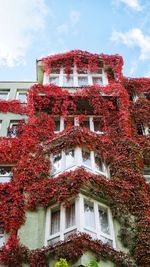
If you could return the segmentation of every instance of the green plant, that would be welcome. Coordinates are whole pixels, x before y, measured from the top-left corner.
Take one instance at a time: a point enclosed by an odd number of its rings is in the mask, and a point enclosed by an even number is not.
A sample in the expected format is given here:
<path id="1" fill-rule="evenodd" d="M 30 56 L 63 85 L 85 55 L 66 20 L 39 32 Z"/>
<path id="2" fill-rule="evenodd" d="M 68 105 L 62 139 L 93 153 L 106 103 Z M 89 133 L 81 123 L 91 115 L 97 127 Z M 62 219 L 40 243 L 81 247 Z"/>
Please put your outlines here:
<path id="1" fill-rule="evenodd" d="M 69 267 L 68 263 L 67 263 L 66 259 L 60 258 L 60 260 L 59 261 L 55 263 L 54 267 Z"/>

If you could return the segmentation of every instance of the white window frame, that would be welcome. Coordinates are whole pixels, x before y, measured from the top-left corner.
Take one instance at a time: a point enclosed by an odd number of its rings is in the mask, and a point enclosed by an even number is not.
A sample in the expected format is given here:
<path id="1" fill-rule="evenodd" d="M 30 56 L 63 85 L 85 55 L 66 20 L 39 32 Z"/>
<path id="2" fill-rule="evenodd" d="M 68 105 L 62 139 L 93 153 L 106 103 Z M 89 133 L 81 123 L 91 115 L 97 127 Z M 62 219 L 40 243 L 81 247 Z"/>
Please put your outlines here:
<path id="1" fill-rule="evenodd" d="M 58 73 L 51 73 L 48 77 L 46 73 L 44 73 L 43 85 L 44 84 L 50 83 L 50 78 L 53 78 L 58 77 L 58 84 L 56 85 L 63 87 L 83 87 L 79 85 L 78 80 L 79 77 L 87 77 L 87 84 L 83 85 L 84 86 L 93 85 L 93 77 L 97 78 L 101 78 L 102 80 L 102 85 L 107 85 L 108 83 L 108 81 L 106 73 L 104 72 L 104 68 L 99 68 L 101 69 L 101 73 L 92 73 L 89 71 L 86 72 L 88 73 L 78 73 L 77 68 L 75 65 L 72 69 L 72 72 L 69 77 L 72 77 L 73 79 L 73 84 L 70 86 L 68 86 L 64 85 L 64 76 L 66 79 L 67 75 L 62 67 L 61 69 L 60 67 L 60 72 Z"/>
<path id="2" fill-rule="evenodd" d="M 17 101 L 18 99 L 21 103 L 26 104 L 27 102 L 27 90 L 25 89 L 17 89 L 16 98 Z M 19 94 L 25 94 L 26 96 L 26 101 L 25 102 L 21 102 L 19 99 Z"/>
<path id="3" fill-rule="evenodd" d="M 103 118 L 100 116 L 96 116 L 88 115 L 90 116 L 86 116 L 85 119 L 88 119 L 90 128 L 88 129 L 91 130 L 91 131 L 96 133 L 99 134 L 104 134 L 104 132 L 102 131 L 95 131 L 94 128 L 94 118 Z M 65 118 L 61 116 L 60 117 L 58 116 L 54 116 L 53 118 L 55 122 L 55 119 L 59 120 L 60 125 L 60 129 L 59 131 L 55 131 L 53 132 L 58 133 L 64 130 L 65 130 Z M 70 116 L 67 118 L 71 117 L 69 118 L 73 118 L 74 122 L 74 126 L 80 126 L 79 118 L 77 117 Z M 82 123 L 81 126 L 82 128 Z"/>
<path id="4" fill-rule="evenodd" d="M 6 100 L 5 98 L 4 101 L 7 101 L 9 99 L 10 91 L 9 89 L 0 89 L 0 95 L 4 93 L 6 96 Z M 2 99 L 1 98 L 0 96 L 0 99 L 1 100 L 4 100 Z"/>
<path id="5" fill-rule="evenodd" d="M 91 172 L 95 174 L 101 174 L 107 177 L 108 178 L 110 178 L 109 169 L 109 168 L 102 159 L 102 171 L 97 170 L 96 166 L 95 161 L 94 151 L 91 151 L 87 150 L 91 153 L 90 154 L 91 167 L 87 166 L 89 165 L 84 164 L 82 154 L 82 149 L 87 149 L 85 148 L 76 147 L 69 150 L 74 150 L 74 164 L 71 166 L 67 168 L 66 167 L 66 155 L 64 150 L 63 150 L 60 152 L 59 152 L 61 155 L 61 167 L 60 171 L 56 172 L 55 173 L 52 167 L 52 175 L 53 176 L 57 177 L 56 176 L 64 171 L 71 170 L 73 170 L 79 167 L 83 167 Z M 51 155 L 50 158 L 51 162 L 53 167 L 53 155 Z"/>
<path id="6" fill-rule="evenodd" d="M 11 181 L 12 171 L 10 171 L 10 175 L 9 176 L 4 174 L 1 174 L 0 172 L 0 183 L 4 183 L 9 182 Z M 7 165 L 0 165 L 0 168 L 6 168 L 10 167 L 10 168 L 13 166 Z"/>
<path id="7" fill-rule="evenodd" d="M 112 214 L 110 208 L 106 205 L 102 203 L 87 197 L 81 194 L 79 194 L 75 199 L 70 202 L 75 203 L 75 225 L 71 227 L 66 229 L 65 226 L 65 213 L 66 209 L 63 203 L 59 206 L 57 205 L 53 205 L 47 209 L 46 215 L 45 230 L 45 246 L 48 245 L 49 241 L 50 241 L 58 237 L 61 242 L 65 239 L 65 234 L 70 233 L 73 231 L 85 232 L 92 236 L 92 231 L 95 235 L 97 239 L 102 240 L 102 238 L 105 238 L 111 240 L 113 248 L 116 248 L 115 236 L 113 222 Z M 95 227 L 95 229 L 91 229 L 86 226 L 86 224 L 84 214 L 84 200 L 92 202 L 94 206 Z M 107 209 L 109 228 L 110 234 L 103 233 L 100 228 L 99 216 L 98 211 L 98 207 L 101 207 Z M 50 224 L 51 226 L 51 212 L 55 209 L 56 209 L 60 210 L 60 231 L 56 233 L 51 235 L 50 233 L 51 229 Z"/>

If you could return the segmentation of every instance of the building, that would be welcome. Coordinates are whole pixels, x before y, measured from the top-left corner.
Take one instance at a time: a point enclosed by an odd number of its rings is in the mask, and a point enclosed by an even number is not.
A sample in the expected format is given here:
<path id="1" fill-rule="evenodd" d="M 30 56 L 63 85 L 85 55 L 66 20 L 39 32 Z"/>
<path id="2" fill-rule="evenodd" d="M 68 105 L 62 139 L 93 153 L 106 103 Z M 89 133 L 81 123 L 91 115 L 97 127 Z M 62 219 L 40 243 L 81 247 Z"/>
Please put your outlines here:
<path id="1" fill-rule="evenodd" d="M 109 267 L 116 266 L 130 267 L 135 266 L 146 267 L 150 266 L 150 259 L 148 254 L 149 244 L 149 227 L 150 223 L 149 210 L 150 151 L 150 78 L 127 78 L 123 76 L 122 71 L 123 61 L 121 56 L 117 55 L 92 54 L 84 51 L 76 50 L 62 54 L 54 55 L 37 61 L 37 82 L 0 82 L 0 212 L 0 254 L 1 266 L 21 266 L 52 267 L 57 259 L 66 258 L 71 266 L 85 266 L 93 255 L 101 267 Z"/>

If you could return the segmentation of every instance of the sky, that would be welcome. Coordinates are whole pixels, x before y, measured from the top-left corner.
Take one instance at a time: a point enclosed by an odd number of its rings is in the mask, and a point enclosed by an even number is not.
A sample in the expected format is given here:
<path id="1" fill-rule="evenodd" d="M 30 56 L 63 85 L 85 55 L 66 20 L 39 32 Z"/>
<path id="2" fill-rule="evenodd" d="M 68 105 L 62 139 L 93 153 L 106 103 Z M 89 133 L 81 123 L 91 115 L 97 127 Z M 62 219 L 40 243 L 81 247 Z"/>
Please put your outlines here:
<path id="1" fill-rule="evenodd" d="M 36 60 L 49 55 L 68 51 L 78 49 L 94 53 L 119 54 L 124 58 L 123 75 L 129 77 L 150 77 L 150 0 L 12 0 L 0 0 L 0 81 L 36 81 Z"/>

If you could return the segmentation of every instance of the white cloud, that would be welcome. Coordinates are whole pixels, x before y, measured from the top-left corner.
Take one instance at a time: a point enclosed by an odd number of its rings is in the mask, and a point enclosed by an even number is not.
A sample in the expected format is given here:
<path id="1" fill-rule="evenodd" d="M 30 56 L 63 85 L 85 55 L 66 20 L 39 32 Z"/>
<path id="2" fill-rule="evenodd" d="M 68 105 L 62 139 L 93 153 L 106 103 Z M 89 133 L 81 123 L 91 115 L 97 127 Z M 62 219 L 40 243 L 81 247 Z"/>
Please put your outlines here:
<path id="1" fill-rule="evenodd" d="M 142 60 L 149 59 L 150 57 L 150 36 L 148 35 L 144 35 L 142 31 L 138 28 L 134 28 L 125 33 L 119 32 L 113 32 L 111 38 L 112 41 L 119 43 L 119 42 L 124 44 L 125 45 L 129 47 L 138 47 L 140 50 L 140 54 L 139 59 Z"/>
<path id="2" fill-rule="evenodd" d="M 136 10 L 137 11 L 141 11 L 143 8 L 139 2 L 138 0 L 116 0 L 118 3 L 121 2 L 125 4 L 132 9 Z"/>
<path id="3" fill-rule="evenodd" d="M 35 35 L 34 34 L 38 35 L 40 31 L 44 29 L 45 23 L 45 16 L 47 12 L 47 8 L 45 4 L 45 0 L 29 0 L 31 1 L 25 0 L 0 0 L 0 38 L 1 36 L 0 45 L 0 65 L 13 66 L 25 62 L 25 58 L 27 51 L 31 44 Z"/>

